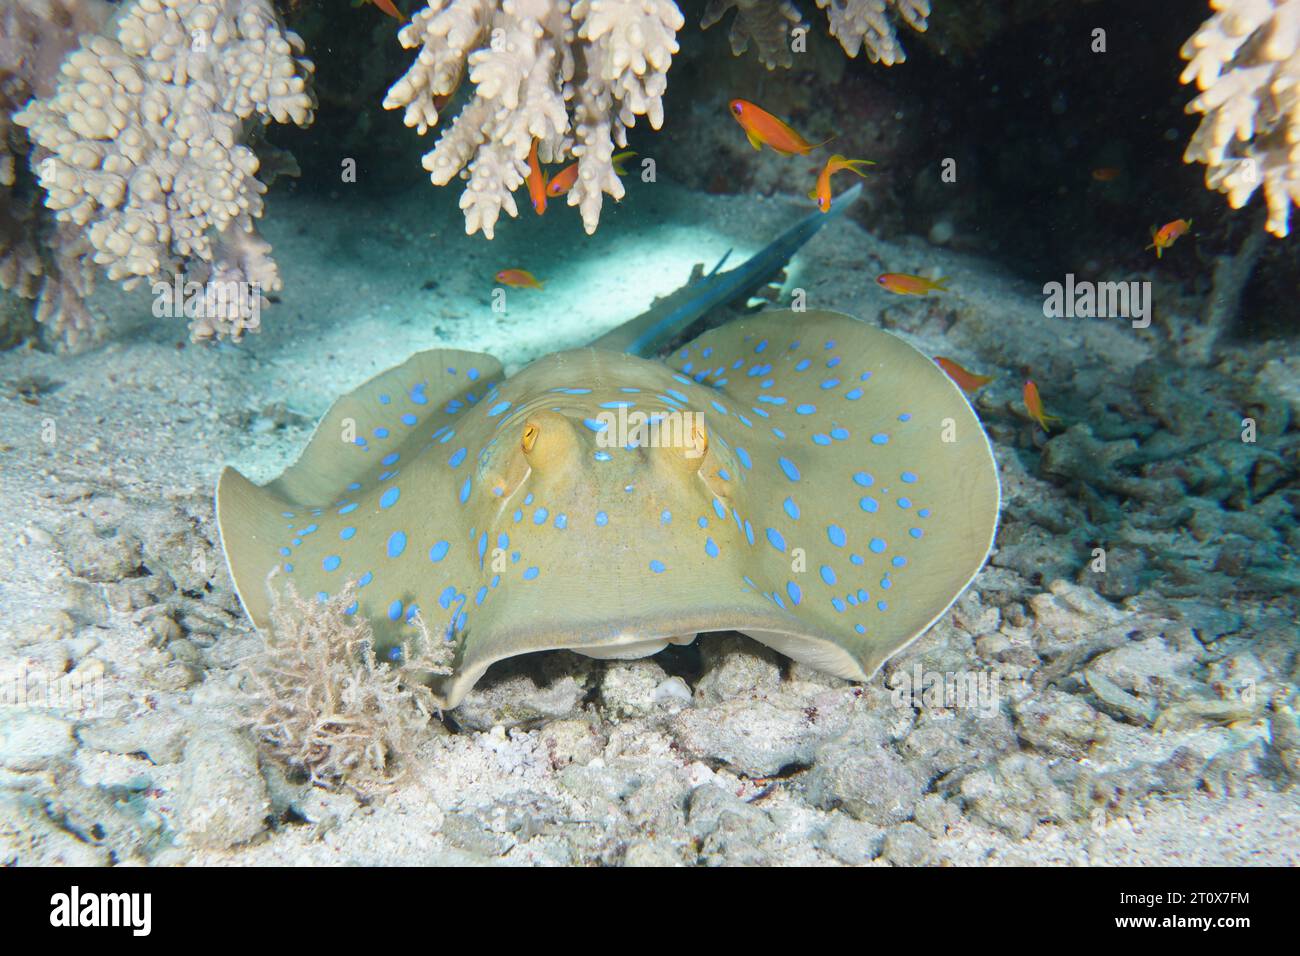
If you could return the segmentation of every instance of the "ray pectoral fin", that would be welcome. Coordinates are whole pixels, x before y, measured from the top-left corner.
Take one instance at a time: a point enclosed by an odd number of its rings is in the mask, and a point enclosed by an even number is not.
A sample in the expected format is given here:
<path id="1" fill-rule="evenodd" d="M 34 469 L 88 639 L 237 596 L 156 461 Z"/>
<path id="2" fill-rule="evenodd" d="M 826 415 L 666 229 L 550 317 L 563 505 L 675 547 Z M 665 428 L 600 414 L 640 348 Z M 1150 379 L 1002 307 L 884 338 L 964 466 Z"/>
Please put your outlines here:
<path id="1" fill-rule="evenodd" d="M 216 491 L 216 513 L 221 543 L 238 595 L 248 615 L 258 627 L 267 627 L 272 601 L 267 583 L 270 575 L 283 558 L 276 550 L 277 542 L 285 537 L 287 503 L 270 492 L 255 485 L 233 468 L 225 467 L 221 474 Z"/>
<path id="2" fill-rule="evenodd" d="M 406 362 L 375 377 L 338 399 L 322 418 L 301 457 L 269 486 L 290 502 L 327 503 L 343 491 L 348 482 L 339 480 L 341 475 L 362 473 L 368 468 L 378 470 L 378 456 L 371 451 L 397 445 L 413 435 L 427 441 L 435 423 L 444 424 L 489 392 L 502 376 L 501 363 L 487 354 L 454 350 L 430 350 L 412 355 Z M 375 460 L 366 462 L 367 453 Z"/>
<path id="3" fill-rule="evenodd" d="M 705 382 L 706 399 L 681 386 L 690 401 L 716 401 L 720 416 L 711 420 L 710 445 L 736 457 L 739 477 L 726 517 L 745 534 L 732 548 L 733 566 L 703 565 L 739 577 L 745 601 L 734 604 L 722 625 L 750 635 L 799 660 L 841 676 L 863 679 L 931 626 L 969 584 L 987 557 L 997 524 L 999 497 L 997 472 L 988 440 L 963 393 L 936 364 L 898 337 L 836 313 L 780 311 L 732 322 L 689 343 L 669 360 L 685 377 L 700 363 L 721 371 L 722 383 Z M 954 439 L 948 441 L 943 423 L 950 423 Z M 721 579 L 715 587 L 736 586 Z"/>

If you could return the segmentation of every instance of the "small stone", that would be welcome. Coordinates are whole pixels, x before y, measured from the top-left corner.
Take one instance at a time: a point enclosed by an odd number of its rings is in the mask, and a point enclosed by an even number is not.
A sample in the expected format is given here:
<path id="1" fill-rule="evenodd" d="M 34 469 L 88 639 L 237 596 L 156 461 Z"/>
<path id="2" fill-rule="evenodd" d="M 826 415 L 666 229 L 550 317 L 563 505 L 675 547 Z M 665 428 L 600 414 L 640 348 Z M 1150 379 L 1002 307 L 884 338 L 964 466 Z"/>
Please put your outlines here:
<path id="1" fill-rule="evenodd" d="M 1149 701 L 1145 702 L 1125 691 L 1098 671 L 1090 668 L 1084 672 L 1085 681 L 1094 694 L 1101 709 L 1115 717 L 1140 726 L 1148 726 L 1154 718 L 1154 704 Z"/>
<path id="2" fill-rule="evenodd" d="M 175 660 L 193 667 L 197 670 L 202 670 L 202 655 L 200 649 L 192 642 L 182 637 L 169 642 L 166 646 L 166 650 Z"/>
<path id="3" fill-rule="evenodd" d="M 51 763 L 71 756 L 76 749 L 77 743 L 73 735 L 73 725 L 68 721 L 34 710 L 0 710 L 0 765 L 7 769 L 22 771 L 44 770 Z"/>
<path id="4" fill-rule="evenodd" d="M 78 728 L 77 735 L 83 746 L 100 751 L 119 754 L 144 754 L 153 764 L 166 764 L 178 762 L 182 757 L 187 727 L 184 722 L 171 715 L 159 714 L 148 714 L 127 720 L 107 719 L 86 722 Z"/>
<path id="5" fill-rule="evenodd" d="M 863 821 L 856 820 L 842 813 L 831 812 L 830 821 L 816 842 L 817 847 L 839 862 L 849 865 L 862 865 L 880 855 L 884 832 L 882 828 Z"/>
<path id="6" fill-rule="evenodd" d="M 845 715 L 834 715 L 813 721 L 805 709 L 782 707 L 765 700 L 740 700 L 712 707 L 696 707 L 682 711 L 671 718 L 669 727 L 678 744 L 690 755 L 705 759 L 719 760 L 738 772 L 753 777 L 773 776 L 790 767 L 811 765 L 817 744 L 842 732 L 846 724 Z"/>
<path id="7" fill-rule="evenodd" d="M 101 641 L 87 628 L 81 631 L 74 637 L 66 639 L 64 643 L 72 659 L 76 661 L 92 653 L 101 645 Z"/>
<path id="8" fill-rule="evenodd" d="M 696 692 L 702 701 L 711 704 L 766 695 L 778 688 L 781 678 L 781 665 L 776 652 L 742 635 L 730 633 L 706 638 L 700 642 L 700 651 L 704 672 L 696 687 Z"/>
<path id="9" fill-rule="evenodd" d="M 61 542 L 64 559 L 73 575 L 86 580 L 99 583 L 114 582 L 135 576 L 141 567 L 142 557 L 139 541 L 132 536 L 120 533 L 103 536 L 97 535 L 91 528 L 76 528 L 64 535 Z"/>
<path id="10" fill-rule="evenodd" d="M 624 855 L 624 867 L 679 867 L 687 864 L 681 853 L 671 845 L 659 840 L 638 840 L 628 845 Z"/>
<path id="11" fill-rule="evenodd" d="M 961 781 L 961 795 L 971 816 L 1016 838 L 1025 838 L 1040 821 L 1059 822 L 1068 818 L 1070 804 L 1068 795 L 1053 783 L 1040 759 L 1027 754 L 1016 753 L 1005 756 L 993 765 L 970 774 Z"/>
<path id="12" fill-rule="evenodd" d="M 856 819 L 883 826 L 909 819 L 921 794 L 922 784 L 912 769 L 891 750 L 877 745 L 853 741 L 837 740 L 818 749 L 812 769 L 801 780 L 805 795 L 814 806 L 826 810 L 841 809 Z"/>
<path id="13" fill-rule="evenodd" d="M 921 827 L 911 822 L 904 822 L 887 831 L 884 836 L 882 846 L 882 857 L 896 866 L 919 866 L 930 865 L 935 862 L 936 847 L 934 841 Z"/>
<path id="14" fill-rule="evenodd" d="M 1232 699 L 1198 698 L 1177 703 L 1160 711 L 1152 725 L 1157 732 L 1172 730 L 1182 730 L 1218 724 L 1227 724 L 1254 719 L 1262 708 L 1262 701 L 1256 698 L 1251 702 L 1242 697 Z"/>
<path id="15" fill-rule="evenodd" d="M 936 839 L 943 837 L 949 828 L 960 820 L 960 810 L 952 801 L 946 800 L 938 793 L 927 793 L 917 804 L 915 810 L 915 823 Z"/>
<path id="16" fill-rule="evenodd" d="M 65 674 L 69 667 L 70 659 L 66 642 L 48 641 L 29 645 L 23 648 L 20 659 L 25 666 L 30 678 L 52 683 Z"/>
<path id="17" fill-rule="evenodd" d="M 1281 759 L 1283 767 L 1293 782 L 1300 782 L 1300 726 L 1297 722 L 1295 713 L 1288 707 L 1280 704 L 1271 716 L 1269 724 L 1271 744 Z"/>
<path id="18" fill-rule="evenodd" d="M 491 858 L 503 856 L 516 842 L 509 834 L 495 832 L 487 828 L 477 814 L 459 811 L 452 811 L 445 814 L 441 831 L 442 835 L 454 846 L 478 856 Z"/>
<path id="19" fill-rule="evenodd" d="M 1016 732 L 1024 741 L 1041 750 L 1055 755 L 1078 758 L 1085 755 L 1092 744 L 1108 739 L 1109 734 L 1107 726 L 1109 719 L 1095 711 L 1082 700 L 1050 687 L 1042 694 L 1025 699 L 1014 706 Z"/>
<path id="20" fill-rule="evenodd" d="M 659 685 L 668 677 L 662 668 L 652 660 L 645 658 L 636 660 L 611 662 L 601 680 L 600 691 L 605 713 L 610 717 L 621 718 L 644 716 L 655 711 L 657 707 L 656 693 Z"/>
<path id="21" fill-rule="evenodd" d="M 745 802 L 718 786 L 707 784 L 691 792 L 687 817 L 689 830 L 699 841 L 699 856 L 704 863 L 712 865 L 765 865 L 772 861 L 762 847 L 763 841 L 776 830 L 776 825 L 761 809 Z"/>
<path id="22" fill-rule="evenodd" d="M 52 822 L 42 801 L 31 795 L 23 793 L 0 792 L 0 866 L 56 866 L 63 867 L 108 866 L 112 861 L 108 847 L 98 846 L 80 839 Z"/>
<path id="23" fill-rule="evenodd" d="M 539 732 L 541 744 L 547 754 L 552 768 L 557 770 L 572 764 L 585 765 L 602 753 L 606 742 L 605 738 L 591 721 L 579 719 L 550 721 Z"/>
<path id="24" fill-rule="evenodd" d="M 1263 742 L 1257 739 L 1245 746 L 1226 749 L 1213 757 L 1202 772 L 1202 783 L 1206 791 L 1215 797 L 1246 796 L 1250 794 L 1252 786 L 1261 787 L 1259 764 L 1263 755 Z"/>
<path id="25" fill-rule="evenodd" d="M 266 784 L 260 773 L 256 748 L 247 735 L 218 724 L 209 724 L 195 729 L 184 749 L 178 800 L 180 826 L 189 844 L 212 849 L 222 849 L 250 841 L 264 830 L 271 805 Z"/>
<path id="26" fill-rule="evenodd" d="M 674 676 L 662 681 L 655 689 L 655 701 L 657 705 L 663 708 L 674 710 L 690 705 L 693 699 L 692 691 L 682 678 Z"/>

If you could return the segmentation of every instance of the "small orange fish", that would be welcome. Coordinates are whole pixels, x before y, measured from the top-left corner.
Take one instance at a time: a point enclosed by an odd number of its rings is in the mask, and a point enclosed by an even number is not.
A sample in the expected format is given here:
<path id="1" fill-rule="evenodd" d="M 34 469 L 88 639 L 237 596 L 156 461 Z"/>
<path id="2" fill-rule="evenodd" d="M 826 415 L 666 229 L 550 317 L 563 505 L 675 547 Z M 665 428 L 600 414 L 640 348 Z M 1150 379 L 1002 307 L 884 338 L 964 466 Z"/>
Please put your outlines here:
<path id="1" fill-rule="evenodd" d="M 948 291 L 947 286 L 949 279 L 946 277 L 933 280 L 911 274 L 886 273 L 877 277 L 877 283 L 888 291 L 896 294 L 905 295 L 925 296 L 932 291 Z"/>
<path id="2" fill-rule="evenodd" d="M 1120 169 L 1113 167 L 1102 167 L 1091 170 L 1091 176 L 1095 181 L 1104 183 L 1111 182 L 1119 178 L 1123 174 Z"/>
<path id="3" fill-rule="evenodd" d="M 526 182 L 533 207 L 537 215 L 543 215 L 546 209 L 548 191 L 546 177 L 537 160 L 537 152 L 538 140 L 534 139 L 531 145 L 527 160 L 529 172 L 526 177 Z"/>
<path id="4" fill-rule="evenodd" d="M 804 155 L 829 141 L 828 139 L 818 144 L 810 143 L 786 123 L 752 103 L 741 99 L 732 99 L 729 104 L 732 115 L 744 130 L 751 145 L 758 151 L 765 144 L 781 155 Z"/>
<path id="5" fill-rule="evenodd" d="M 1145 249 L 1155 249 L 1158 259 L 1162 257 L 1163 251 L 1173 245 L 1176 240 L 1189 231 L 1192 224 L 1191 220 L 1176 219 L 1163 225 L 1158 229 L 1151 227 L 1153 242 Z"/>
<path id="6" fill-rule="evenodd" d="M 935 356 L 934 361 L 965 393 L 973 393 L 993 380 L 995 376 L 980 375 L 970 372 L 954 360 L 940 356 Z"/>
<path id="7" fill-rule="evenodd" d="M 1050 432 L 1051 428 L 1048 423 L 1061 420 L 1058 416 L 1050 415 L 1045 412 L 1037 387 L 1033 381 L 1026 381 L 1023 390 L 1023 400 L 1029 414 L 1045 431 Z"/>
<path id="8" fill-rule="evenodd" d="M 575 161 L 553 176 L 547 186 L 547 195 L 552 198 L 566 194 L 572 187 L 578 175 L 579 164 Z M 623 164 L 632 157 L 637 155 L 635 151 L 625 151 L 612 155 L 611 160 L 615 173 L 620 176 L 626 175 L 627 171 Z"/>
<path id="9" fill-rule="evenodd" d="M 527 288 L 542 289 L 544 285 L 528 271 L 520 269 L 505 269 L 498 272 L 495 276 L 496 281 L 507 287 L 516 288 Z"/>
<path id="10" fill-rule="evenodd" d="M 400 22 L 405 22 L 406 18 L 397 8 L 392 0 L 369 0 L 384 13 L 396 19 Z"/>
<path id="11" fill-rule="evenodd" d="M 575 161 L 550 178 L 546 188 L 547 196 L 553 198 L 566 194 L 571 188 L 576 180 L 579 168 L 579 163 Z"/>
<path id="12" fill-rule="evenodd" d="M 865 178 L 865 171 L 859 167 L 866 165 L 875 165 L 873 161 L 862 159 L 851 159 L 839 154 L 834 154 L 829 159 L 818 176 L 815 187 L 809 194 L 809 198 L 814 199 L 819 209 L 824 213 L 829 212 L 831 205 L 831 192 L 830 179 L 833 174 L 842 170 L 849 170 L 861 177 Z"/>

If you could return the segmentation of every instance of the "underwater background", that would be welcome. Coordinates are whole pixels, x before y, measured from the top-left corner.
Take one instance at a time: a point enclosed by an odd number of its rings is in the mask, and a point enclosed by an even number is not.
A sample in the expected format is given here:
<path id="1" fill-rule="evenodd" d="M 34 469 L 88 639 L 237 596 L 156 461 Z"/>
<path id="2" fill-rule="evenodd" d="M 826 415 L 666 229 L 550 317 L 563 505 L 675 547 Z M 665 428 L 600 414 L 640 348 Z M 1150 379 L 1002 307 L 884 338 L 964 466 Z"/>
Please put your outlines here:
<path id="1" fill-rule="evenodd" d="M 786 864 L 1295 864 L 1300 858 L 1297 594 L 1300 375 L 1295 298 L 1300 266 L 1287 218 L 1300 186 L 1300 107 L 1289 90 L 1300 29 L 1297 1 L 841 0 L 832 3 L 492 0 L 353 5 L 339 0 L 0 0 L 0 589 L 0 859 L 7 864 L 223 863 Z M 715 267 L 734 268 L 819 209 L 810 193 L 833 154 L 873 163 L 828 177 L 832 196 L 861 182 L 862 194 L 817 229 L 773 281 L 703 317 L 720 329 L 772 308 L 842 312 L 945 362 L 988 436 L 1001 487 L 997 534 L 984 566 L 937 622 L 864 683 L 833 676 L 732 631 L 624 662 L 553 650 L 497 662 L 453 709 L 440 711 L 401 656 L 375 655 L 357 616 L 287 595 L 278 636 L 253 627 L 232 582 L 212 497 L 224 465 L 265 484 L 296 462 L 331 403 L 424 349 L 455 349 L 494 355 L 510 376 L 554 352 L 586 346 Z M 535 212 L 535 194 L 585 155 L 575 185 Z M 222 281 L 250 297 L 215 303 L 192 294 Z M 277 682 L 305 661 L 326 677 Z M 734 99 L 773 122 L 739 123 Z"/>

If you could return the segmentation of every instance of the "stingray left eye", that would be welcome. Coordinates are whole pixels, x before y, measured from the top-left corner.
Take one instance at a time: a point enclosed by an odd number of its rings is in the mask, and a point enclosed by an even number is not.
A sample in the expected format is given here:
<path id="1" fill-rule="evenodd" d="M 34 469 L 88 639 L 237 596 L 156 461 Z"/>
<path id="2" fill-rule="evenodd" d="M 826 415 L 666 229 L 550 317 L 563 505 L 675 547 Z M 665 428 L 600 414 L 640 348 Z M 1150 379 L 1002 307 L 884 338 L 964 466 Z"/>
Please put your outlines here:
<path id="1" fill-rule="evenodd" d="M 538 426 L 532 423 L 529 423 L 525 425 L 521 441 L 521 447 L 525 453 L 530 453 L 535 445 L 539 430 Z"/>
<path id="2" fill-rule="evenodd" d="M 708 435 L 707 430 L 703 423 L 697 422 L 692 426 L 691 433 L 691 445 L 700 457 L 708 450 Z"/>

